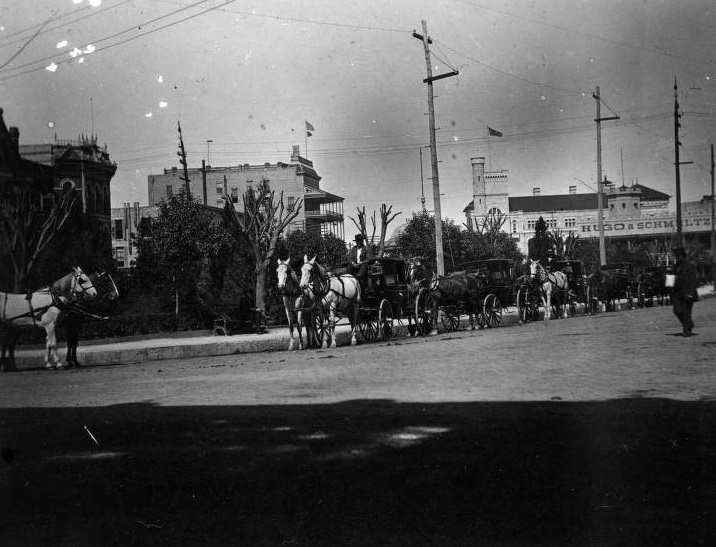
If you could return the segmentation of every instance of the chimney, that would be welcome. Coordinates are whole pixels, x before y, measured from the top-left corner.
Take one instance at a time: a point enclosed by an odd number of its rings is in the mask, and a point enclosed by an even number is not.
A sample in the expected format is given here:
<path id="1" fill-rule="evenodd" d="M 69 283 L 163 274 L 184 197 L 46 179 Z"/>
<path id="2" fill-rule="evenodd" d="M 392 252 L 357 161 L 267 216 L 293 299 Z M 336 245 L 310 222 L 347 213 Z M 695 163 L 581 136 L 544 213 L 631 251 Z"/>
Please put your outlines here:
<path id="1" fill-rule="evenodd" d="M 572 185 L 574 186 L 569 186 L 569 194 L 572 195 L 577 193 L 577 189 L 576 185 Z"/>
<path id="2" fill-rule="evenodd" d="M 533 196 L 540 196 L 540 188 L 538 187 L 533 187 Z"/>
<path id="3" fill-rule="evenodd" d="M 291 159 L 295 161 L 296 160 L 300 157 L 300 149 L 299 145 L 293 145 L 292 148 L 292 155 Z"/>
<path id="4" fill-rule="evenodd" d="M 13 148 L 16 152 L 19 152 L 19 130 L 17 127 L 11 126 L 8 130 Z"/>

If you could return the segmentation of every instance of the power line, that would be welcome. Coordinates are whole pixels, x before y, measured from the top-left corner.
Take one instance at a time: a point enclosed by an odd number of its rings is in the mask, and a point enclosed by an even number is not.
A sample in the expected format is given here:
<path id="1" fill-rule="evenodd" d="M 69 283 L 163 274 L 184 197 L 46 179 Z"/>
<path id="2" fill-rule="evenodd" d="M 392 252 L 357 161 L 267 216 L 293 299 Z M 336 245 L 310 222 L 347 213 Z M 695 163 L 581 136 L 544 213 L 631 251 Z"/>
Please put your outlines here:
<path id="1" fill-rule="evenodd" d="M 146 21 L 138 25 L 134 25 L 118 32 L 90 42 L 94 44 L 99 44 L 136 30 L 148 25 L 153 24 L 184 11 L 189 10 L 211 0 L 200 0 L 192 4 L 152 19 Z M 201 12 L 150 30 L 136 35 L 122 41 L 102 47 L 96 47 L 94 53 L 114 47 L 167 28 L 205 14 L 219 8 L 219 6 L 213 6 Z M 60 55 L 54 54 L 4 71 L 0 71 L 0 73 L 18 70 L 40 63 L 44 63 L 51 60 L 57 60 L 57 64 L 63 64 L 73 61 L 67 59 Z M 44 66 L 25 71 L 18 74 L 0 77 L 0 81 L 4 81 L 10 79 L 38 70 L 44 69 Z M 224 5 L 234 2 L 235 0 L 226 0 Z"/>

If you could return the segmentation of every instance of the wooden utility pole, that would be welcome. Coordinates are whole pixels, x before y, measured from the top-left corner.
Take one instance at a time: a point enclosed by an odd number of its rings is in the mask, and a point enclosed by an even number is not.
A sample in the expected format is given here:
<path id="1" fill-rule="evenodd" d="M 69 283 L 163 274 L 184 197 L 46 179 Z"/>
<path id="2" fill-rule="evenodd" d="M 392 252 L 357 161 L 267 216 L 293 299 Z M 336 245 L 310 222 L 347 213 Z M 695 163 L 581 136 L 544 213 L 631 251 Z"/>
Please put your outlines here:
<path id="1" fill-rule="evenodd" d="M 426 20 L 422 20 L 422 35 L 413 31 L 413 36 L 423 42 L 426 65 L 427 77 L 423 81 L 428 87 L 429 126 L 432 174 L 432 180 L 434 203 L 437 274 L 442 276 L 445 272 L 444 265 L 444 257 L 442 239 L 442 227 L 438 165 L 436 145 L 433 85 L 433 81 L 457 75 L 459 71 L 454 71 L 433 77 L 430 55 L 429 44 L 433 42 L 428 36 Z"/>
<path id="2" fill-rule="evenodd" d="M 714 201 L 714 145 L 711 143 L 711 243 L 712 265 L 712 275 L 714 290 L 716 292 L 716 228 L 715 224 L 716 220 L 716 204 Z"/>
<path id="3" fill-rule="evenodd" d="M 598 214 L 599 240 L 600 264 L 602 266 L 606 265 L 606 251 L 604 229 L 603 192 L 601 146 L 601 121 L 615 120 L 619 119 L 619 116 L 601 118 L 601 108 L 600 89 L 598 85 L 593 97 L 596 101 L 596 117 L 595 121 L 597 125 L 597 170 Z"/>
<path id="4" fill-rule="evenodd" d="M 678 99 L 678 90 L 677 81 L 675 77 L 674 86 L 674 124 L 675 146 L 675 176 L 676 198 L 676 221 L 677 227 L 676 246 L 685 246 L 683 234 L 681 200 L 680 165 L 692 164 L 694 161 L 680 162 L 680 152 L 679 148 L 681 145 L 679 138 L 679 129 L 681 126 L 679 121 L 681 117 Z"/>

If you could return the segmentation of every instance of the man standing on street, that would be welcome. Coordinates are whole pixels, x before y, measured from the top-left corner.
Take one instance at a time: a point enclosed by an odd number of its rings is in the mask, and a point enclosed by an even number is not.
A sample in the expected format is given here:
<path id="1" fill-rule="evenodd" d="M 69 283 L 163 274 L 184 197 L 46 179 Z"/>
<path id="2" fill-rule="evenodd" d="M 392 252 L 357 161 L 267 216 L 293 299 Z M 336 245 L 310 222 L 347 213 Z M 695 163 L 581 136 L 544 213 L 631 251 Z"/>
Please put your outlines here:
<path id="1" fill-rule="evenodd" d="M 688 260 L 686 249 L 682 247 L 674 248 L 676 260 L 673 271 L 675 278 L 672 294 L 673 306 L 673 311 L 681 323 L 683 330 L 683 337 L 689 337 L 692 335 L 693 324 L 692 317 L 692 309 L 694 302 L 698 301 L 696 268 L 694 264 Z"/>

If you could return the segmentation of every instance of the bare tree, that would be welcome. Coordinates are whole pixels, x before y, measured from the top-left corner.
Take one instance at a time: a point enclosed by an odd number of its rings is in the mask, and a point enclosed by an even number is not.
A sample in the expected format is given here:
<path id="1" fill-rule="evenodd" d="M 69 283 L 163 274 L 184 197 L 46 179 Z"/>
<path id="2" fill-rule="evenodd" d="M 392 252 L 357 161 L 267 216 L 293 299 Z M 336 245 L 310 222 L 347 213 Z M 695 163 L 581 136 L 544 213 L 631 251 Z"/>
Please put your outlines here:
<path id="1" fill-rule="evenodd" d="M 574 256 L 579 235 L 572 231 L 567 232 L 566 237 L 563 230 L 556 228 L 553 230 L 547 232 L 556 255 L 565 260 L 567 260 Z"/>
<path id="2" fill-rule="evenodd" d="M 258 188 L 248 188 L 243 195 L 244 211 L 244 219 L 240 217 L 234 208 L 231 197 L 227 193 L 223 195 L 225 213 L 230 222 L 239 228 L 241 232 L 251 247 L 254 254 L 256 282 L 255 287 L 255 305 L 258 323 L 264 328 L 266 313 L 266 286 L 268 267 L 275 253 L 276 245 L 281 234 L 290 223 L 298 216 L 303 201 L 298 199 L 292 210 L 285 210 L 283 200 L 283 192 L 281 192 L 279 199 L 275 201 L 275 191 L 269 188 L 267 179 L 262 179 Z"/>
<path id="3" fill-rule="evenodd" d="M 375 242 L 375 235 L 377 227 L 376 218 L 376 212 L 374 211 L 371 218 L 372 228 L 370 239 L 367 234 L 367 228 L 365 206 L 361 209 L 357 207 L 358 221 L 349 217 L 357 228 L 367 244 L 376 247 L 376 257 L 383 257 L 385 250 L 385 240 L 388 225 L 403 212 L 398 212 L 391 215 L 392 209 L 392 205 L 388 207 L 385 203 L 382 203 L 380 213 L 380 233 L 378 243 Z"/>
<path id="4" fill-rule="evenodd" d="M 24 292 L 29 288 L 27 284 L 36 267 L 38 260 L 64 226 L 70 215 L 76 201 L 76 197 L 73 185 L 59 196 L 47 214 L 38 208 L 37 195 L 30 191 L 23 189 L 6 197 L 0 204 L 0 245 L 8 255 L 13 274 L 12 290 L 16 293 Z"/>

